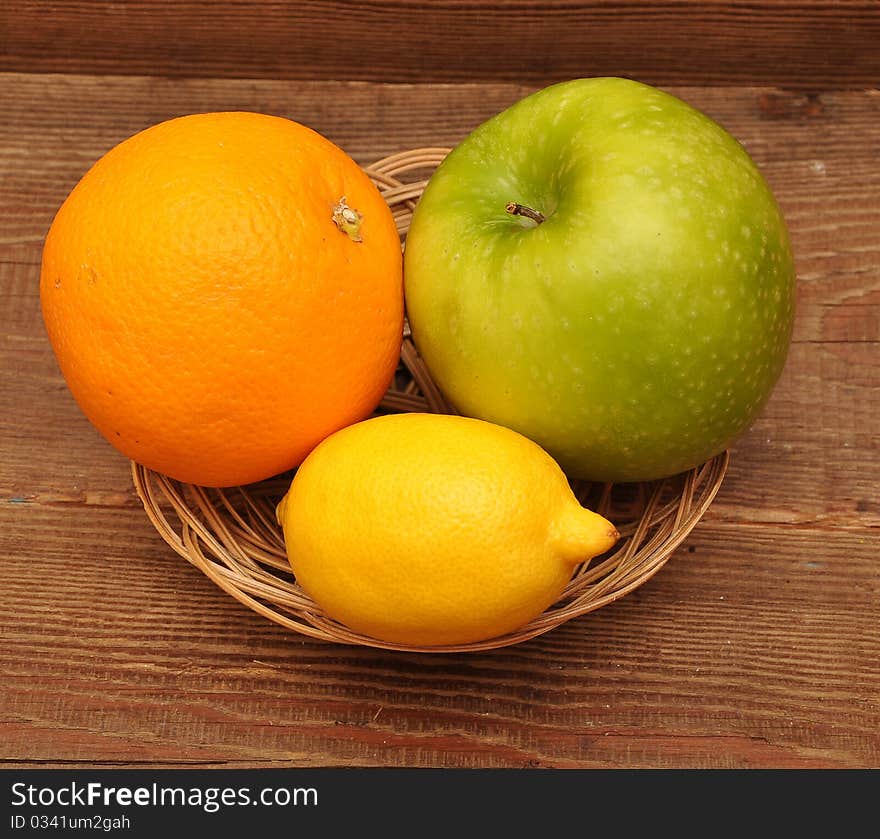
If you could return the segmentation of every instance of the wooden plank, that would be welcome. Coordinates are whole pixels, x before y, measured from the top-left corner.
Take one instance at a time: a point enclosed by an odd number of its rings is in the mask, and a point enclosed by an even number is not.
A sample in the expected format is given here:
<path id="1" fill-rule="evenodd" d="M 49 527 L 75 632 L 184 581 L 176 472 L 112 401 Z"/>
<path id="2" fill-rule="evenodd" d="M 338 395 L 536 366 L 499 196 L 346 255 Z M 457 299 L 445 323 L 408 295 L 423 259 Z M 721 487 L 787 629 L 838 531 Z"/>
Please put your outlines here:
<path id="1" fill-rule="evenodd" d="M 0 5 L 0 69 L 31 72 L 310 79 L 339 79 L 392 82 L 446 82 L 515 80 L 538 84 L 581 75 L 625 75 L 656 84 L 762 84 L 809 90 L 871 87 L 880 79 L 880 11 L 873 0 L 776 0 L 760 3 L 743 0 L 681 3 L 676 0 L 536 3 L 511 0 L 417 3 L 406 0 L 378 3 L 319 2 L 299 3 L 244 2 L 206 4 L 189 0 L 129 0 L 110 4 L 95 0 L 61 4 L 47 0 L 28 0 Z"/>
<path id="2" fill-rule="evenodd" d="M 768 89 L 671 89 L 725 124 L 748 147 L 777 193 L 789 223 L 798 263 L 800 300 L 794 341 L 787 369 L 761 419 L 737 445 L 731 470 L 716 506 L 732 519 L 876 523 L 880 514 L 875 480 L 880 392 L 875 388 L 880 284 L 880 213 L 875 196 L 880 193 L 880 97 L 873 92 L 824 94 L 811 98 Z M 19 478 L 13 491 L 53 499 L 88 497 L 127 497 L 129 476 L 77 411 L 56 370 L 39 319 L 37 285 L 40 244 L 56 207 L 89 164 L 112 144 L 155 121 L 195 110 L 246 108 L 296 117 L 326 134 L 364 163 L 414 145 L 454 144 L 478 123 L 530 90 L 520 85 L 373 85 L 315 82 L 292 86 L 278 81 L 190 80 L 179 82 L 148 78 L 52 77 L 10 74 L 0 77 L 3 91 L 0 125 L 0 276 L 7 320 L 6 371 L 16 370 L 1 398 L 10 406 L 0 417 L 0 426 L 19 447 L 9 457 Z"/>
<path id="3" fill-rule="evenodd" d="M 880 97 L 872 91 L 802 94 L 764 88 L 671 88 L 727 125 L 749 148 L 777 192 L 791 229 L 801 281 L 798 320 L 787 368 L 762 417 L 736 447 L 727 480 L 705 518 L 659 574 L 623 599 L 518 647 L 473 655 L 415 655 L 327 645 L 289 633 L 234 601 L 167 547 L 145 517 L 131 486 L 128 464 L 88 425 L 60 378 L 40 320 L 37 282 L 41 242 L 55 209 L 88 165 L 110 145 L 157 120 L 197 110 L 244 108 L 293 116 L 325 133 L 364 163 L 405 147 L 454 143 L 478 123 L 531 89 L 523 84 L 403 85 L 120 77 L 61 77 L 11 73 L 0 76 L 0 587 L 0 669 L 0 761 L 16 765 L 282 766 L 375 765 L 482 767 L 880 767 L 876 544 L 880 517 L 877 488 L 880 392 L 877 383 L 880 223 L 877 201 Z"/>
<path id="4" fill-rule="evenodd" d="M 86 169 L 110 146 L 157 121 L 197 111 L 246 109 L 281 115 L 304 122 L 339 144 L 362 164 L 410 147 L 454 144 L 484 120 L 536 88 L 517 84 L 467 85 L 371 85 L 336 82 L 290 83 L 275 81 L 134 78 L 124 77 L 63 77 L 0 73 L 0 242 L 8 259 L 38 261 L 38 249 L 56 208 Z M 827 282 L 835 283 L 837 296 L 872 280 L 871 261 L 876 255 L 877 201 L 880 176 L 876 163 L 880 138 L 880 95 L 875 91 L 805 95 L 768 89 L 674 87 L 669 89 L 722 123 L 747 147 L 777 193 L 790 223 L 804 292 L 828 292 Z"/>
<path id="5" fill-rule="evenodd" d="M 857 342 L 853 344 L 803 342 L 794 344 L 784 375 L 765 410 L 750 430 L 734 445 L 732 463 L 712 510 L 729 521 L 771 524 L 814 524 L 824 528 L 880 526 L 880 507 L 877 486 L 880 393 L 875 383 L 878 342 Z M 123 504 L 137 509 L 127 462 L 100 437 L 79 411 L 63 381 L 41 331 L 35 291 L 25 298 L 3 300 L 33 312 L 32 337 L 13 336 L 0 351 L 0 436 L 5 440 L 3 462 L 0 466 L 0 499 L 18 498 L 45 504 Z M 36 278 L 33 266 L 16 267 L 20 275 Z"/>
<path id="6" fill-rule="evenodd" d="M 247 611 L 179 558 L 168 554 L 146 524 L 122 510 L 95 506 L 76 518 L 23 516 L 6 505 L 0 507 L 0 583 L 4 592 L 0 736 L 6 761 L 274 766 L 342 764 L 360 765 L 541 766 L 855 767 L 879 764 L 880 675 L 873 665 L 880 653 L 875 617 L 876 576 L 864 561 L 860 535 L 844 534 L 828 545 L 823 534 L 795 526 L 771 532 L 708 521 L 699 527 L 685 550 L 636 593 L 520 646 L 481 654 L 424 656 L 336 646 L 303 639 Z"/>

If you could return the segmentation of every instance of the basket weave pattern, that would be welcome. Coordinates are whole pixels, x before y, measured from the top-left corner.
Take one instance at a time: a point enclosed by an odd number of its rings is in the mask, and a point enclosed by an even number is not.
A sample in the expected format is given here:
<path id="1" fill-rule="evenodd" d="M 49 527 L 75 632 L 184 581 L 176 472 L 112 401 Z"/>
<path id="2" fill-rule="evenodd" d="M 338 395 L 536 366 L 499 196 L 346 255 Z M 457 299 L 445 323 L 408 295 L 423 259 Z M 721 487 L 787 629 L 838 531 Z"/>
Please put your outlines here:
<path id="1" fill-rule="evenodd" d="M 355 633 L 324 614 L 293 578 L 280 527 L 275 520 L 275 506 L 289 487 L 292 473 L 247 486 L 219 490 L 184 484 L 132 462 L 133 483 L 149 518 L 166 543 L 234 598 L 261 615 L 297 633 L 328 642 L 402 650 L 430 652 L 478 651 L 516 644 L 542 634 L 563 623 L 615 601 L 649 580 L 665 563 L 705 513 L 720 488 L 730 459 L 726 451 L 697 468 L 662 481 L 624 485 L 576 483 L 572 486 L 581 502 L 613 521 L 622 537 L 610 552 L 578 567 L 560 598 L 540 616 L 514 632 L 491 640 L 463 645 L 424 648 L 388 643 Z M 400 152 L 365 168 L 392 210 L 401 239 L 405 237 L 414 208 L 432 170 L 442 161 L 449 149 L 429 148 Z M 427 411 L 441 413 L 454 412 L 437 389 L 405 328 L 399 369 L 379 408 L 380 412 Z"/>

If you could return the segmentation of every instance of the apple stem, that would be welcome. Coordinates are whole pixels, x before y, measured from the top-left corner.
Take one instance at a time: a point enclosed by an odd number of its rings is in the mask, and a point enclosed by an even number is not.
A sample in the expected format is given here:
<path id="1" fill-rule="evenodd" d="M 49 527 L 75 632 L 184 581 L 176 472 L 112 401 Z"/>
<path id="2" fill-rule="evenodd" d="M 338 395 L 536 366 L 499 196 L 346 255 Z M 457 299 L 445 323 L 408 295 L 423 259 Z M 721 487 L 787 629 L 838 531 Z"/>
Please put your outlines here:
<path id="1" fill-rule="evenodd" d="M 505 208 L 508 213 L 525 217 L 533 221 L 538 225 L 542 223 L 546 220 L 543 214 L 527 206 L 514 202 L 509 202 Z"/>

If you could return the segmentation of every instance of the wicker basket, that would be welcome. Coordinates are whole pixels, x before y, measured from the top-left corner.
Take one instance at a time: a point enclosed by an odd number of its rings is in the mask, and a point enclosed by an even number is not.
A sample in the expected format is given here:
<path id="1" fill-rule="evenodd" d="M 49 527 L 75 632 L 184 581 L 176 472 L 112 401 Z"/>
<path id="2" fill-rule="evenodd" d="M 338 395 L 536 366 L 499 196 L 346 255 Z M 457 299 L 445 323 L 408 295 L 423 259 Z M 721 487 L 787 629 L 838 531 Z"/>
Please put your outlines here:
<path id="1" fill-rule="evenodd" d="M 559 599 L 544 613 L 516 631 L 490 640 L 465 645 L 419 648 L 384 642 L 355 633 L 327 616 L 297 584 L 291 572 L 280 527 L 275 520 L 274 508 L 289 487 L 292 473 L 247 486 L 220 490 L 183 484 L 132 462 L 133 482 L 147 514 L 163 539 L 177 552 L 237 600 L 263 616 L 295 632 L 329 642 L 401 650 L 429 652 L 477 651 L 512 645 L 540 635 L 569 620 L 613 602 L 645 583 L 662 567 L 708 509 L 722 482 L 730 459 L 726 451 L 691 471 L 657 482 L 618 485 L 581 483 L 573 485 L 580 501 L 614 522 L 622 538 L 609 553 L 579 567 Z M 428 148 L 403 152 L 381 160 L 366 169 L 392 209 L 401 237 L 405 237 L 414 207 L 430 173 L 448 153 L 448 149 Z M 429 375 L 406 330 L 398 372 L 378 410 L 452 412 Z"/>

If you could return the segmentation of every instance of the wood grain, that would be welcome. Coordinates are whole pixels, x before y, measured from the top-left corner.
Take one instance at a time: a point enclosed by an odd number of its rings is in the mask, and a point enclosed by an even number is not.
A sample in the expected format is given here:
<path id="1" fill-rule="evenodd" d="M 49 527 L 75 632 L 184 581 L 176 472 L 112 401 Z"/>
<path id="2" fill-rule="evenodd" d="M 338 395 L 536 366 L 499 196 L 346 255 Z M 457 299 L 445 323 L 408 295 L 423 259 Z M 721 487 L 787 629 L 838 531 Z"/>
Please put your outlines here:
<path id="1" fill-rule="evenodd" d="M 762 84 L 812 91 L 875 86 L 880 75 L 880 10 L 874 0 L 800 0 L 685 2 L 677 0 L 533 3 L 528 0 L 480 0 L 424 3 L 401 0 L 386 2 L 231 2 L 206 4 L 192 0 L 130 0 L 126 2 L 25 0 L 0 6 L 0 71 L 297 79 L 341 79 L 390 82 L 518 81 L 539 84 L 585 75 L 624 75 L 655 84 L 680 85 Z"/>
<path id="2" fill-rule="evenodd" d="M 90 163 L 109 146 L 158 119 L 194 111 L 237 107 L 281 114 L 307 122 L 365 162 L 410 146 L 454 143 L 482 120 L 533 88 L 528 84 L 404 84 L 7 73 L 0 76 L 0 627 L 0 761 L 7 765 L 293 766 L 368 765 L 483 767 L 880 767 L 880 634 L 876 619 L 880 596 L 876 556 L 880 527 L 880 381 L 877 370 L 880 317 L 880 96 L 876 91 L 794 92 L 765 87 L 669 87 L 725 124 L 749 148 L 776 192 L 790 225 L 799 272 L 799 311 L 792 350 L 780 383 L 756 425 L 736 445 L 728 477 L 704 520 L 659 574 L 631 595 L 524 645 L 483 654 L 423 656 L 327 645 L 290 634 L 236 603 L 166 547 L 140 510 L 126 463 L 82 417 L 60 377 L 41 324 L 37 286 L 41 243 L 54 211 Z"/>
<path id="3" fill-rule="evenodd" d="M 567 624 L 540 639 L 503 651 L 463 656 L 421 656 L 324 645 L 294 637 L 229 601 L 194 569 L 157 549 L 150 529 L 124 509 L 92 507 L 74 532 L 61 513 L 54 523 L 28 516 L 17 523 L 18 543 L 4 546 L 4 613 L 2 663 L 6 679 L 2 705 L 4 757 L 7 761 L 264 765 L 641 766 L 864 766 L 878 763 L 876 700 L 880 677 L 870 664 L 880 653 L 875 624 L 876 580 L 860 560 L 859 535 L 846 533 L 829 547 L 824 536 L 801 527 L 774 532 L 708 522 L 656 579 L 620 602 Z M 9 533 L 9 508 L 0 511 L 3 534 Z"/>
<path id="4" fill-rule="evenodd" d="M 880 96 L 876 92 L 824 94 L 813 98 L 774 90 L 738 88 L 669 88 L 723 123 L 750 151 L 777 194 L 790 227 L 799 275 L 799 309 L 790 360 L 765 415 L 735 450 L 744 474 L 770 460 L 776 467 L 759 488 L 740 489 L 735 467 L 717 504 L 732 517 L 761 516 L 786 522 L 828 516 L 827 523 L 880 518 L 874 474 L 862 467 L 866 452 L 877 462 L 879 399 L 874 368 L 880 332 L 877 313 L 880 291 L 880 211 L 875 196 L 880 193 Z M 196 110 L 249 107 L 302 120 L 331 138 L 363 163 L 415 145 L 454 144 L 481 121 L 534 88 L 521 85 L 368 85 L 316 81 L 292 86 L 280 81 L 172 80 L 120 77 L 55 77 L 9 74 L 0 77 L 6 91 L 6 113 L 0 128 L 0 264 L 10 298 L 9 318 L 20 330 L 16 342 L 30 342 L 30 359 L 40 363 L 27 397 L 35 400 L 47 377 L 65 396 L 39 321 L 35 279 L 42 239 L 57 206 L 90 164 L 111 145 L 153 122 Z M 38 484 L 45 464 L 22 462 Z M 13 436 L 19 424 L 13 411 L 4 420 Z M 75 439 L 97 439 L 86 424 Z"/>

